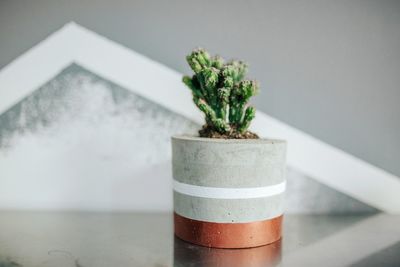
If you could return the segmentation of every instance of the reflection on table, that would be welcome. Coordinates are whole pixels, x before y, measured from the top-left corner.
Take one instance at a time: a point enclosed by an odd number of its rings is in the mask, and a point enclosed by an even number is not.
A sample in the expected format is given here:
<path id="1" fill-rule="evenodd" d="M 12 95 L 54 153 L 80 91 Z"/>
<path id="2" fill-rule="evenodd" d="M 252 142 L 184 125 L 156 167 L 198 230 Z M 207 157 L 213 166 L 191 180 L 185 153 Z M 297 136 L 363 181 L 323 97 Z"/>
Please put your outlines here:
<path id="1" fill-rule="evenodd" d="M 184 241 L 176 237 L 174 239 L 174 267 L 187 267 L 191 266 L 208 267 L 240 267 L 244 266 L 249 267 L 266 267 L 275 266 L 281 262 L 282 244 L 281 240 L 268 245 L 254 248 L 238 249 L 221 249 L 204 247 L 191 244 Z"/>

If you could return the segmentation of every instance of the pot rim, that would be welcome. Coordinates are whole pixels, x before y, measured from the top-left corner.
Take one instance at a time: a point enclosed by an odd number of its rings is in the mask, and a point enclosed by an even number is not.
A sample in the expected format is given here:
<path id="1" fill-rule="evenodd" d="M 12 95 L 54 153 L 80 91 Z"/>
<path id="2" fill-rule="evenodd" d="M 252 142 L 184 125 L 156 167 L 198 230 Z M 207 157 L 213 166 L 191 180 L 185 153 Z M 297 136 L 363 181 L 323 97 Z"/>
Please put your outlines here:
<path id="1" fill-rule="evenodd" d="M 170 138 L 173 140 L 191 141 L 196 142 L 203 142 L 216 143 L 220 143 L 247 144 L 272 144 L 276 143 L 281 144 L 285 144 L 287 140 L 277 139 L 264 138 L 256 139 L 227 139 L 213 138 L 201 137 L 187 134 L 184 134 L 180 135 L 174 135 Z"/>

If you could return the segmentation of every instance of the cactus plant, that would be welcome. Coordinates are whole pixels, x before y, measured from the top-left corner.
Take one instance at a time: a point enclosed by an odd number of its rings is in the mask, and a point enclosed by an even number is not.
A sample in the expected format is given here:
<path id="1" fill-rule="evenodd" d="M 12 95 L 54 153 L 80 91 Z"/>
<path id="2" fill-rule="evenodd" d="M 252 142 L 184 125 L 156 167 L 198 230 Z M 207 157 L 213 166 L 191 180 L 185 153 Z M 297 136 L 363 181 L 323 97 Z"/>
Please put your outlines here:
<path id="1" fill-rule="evenodd" d="M 183 82 L 188 86 L 192 93 L 194 103 L 205 115 L 205 119 L 206 123 L 199 132 L 201 137 L 222 138 L 258 138 L 258 136 L 248 130 L 250 124 L 255 115 L 255 108 L 248 105 L 249 98 L 258 92 L 259 86 L 257 81 L 244 79 L 248 68 L 247 64 L 241 61 L 233 60 L 225 63 L 223 59 L 219 56 L 211 57 L 207 51 L 201 48 L 194 50 L 186 57 L 187 61 L 194 73 L 193 77 L 187 76 L 183 76 Z"/>

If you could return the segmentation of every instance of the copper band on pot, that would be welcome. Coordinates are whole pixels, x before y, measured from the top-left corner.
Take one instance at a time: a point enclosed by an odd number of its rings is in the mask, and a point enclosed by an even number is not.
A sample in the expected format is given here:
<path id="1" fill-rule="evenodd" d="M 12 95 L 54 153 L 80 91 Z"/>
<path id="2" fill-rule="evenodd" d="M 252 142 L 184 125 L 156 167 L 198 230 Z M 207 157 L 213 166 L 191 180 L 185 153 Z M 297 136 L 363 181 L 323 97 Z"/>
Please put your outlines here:
<path id="1" fill-rule="evenodd" d="M 202 246 L 220 248 L 243 248 L 260 246 L 272 243 L 280 239 L 282 226 L 283 215 L 272 219 L 246 223 L 219 223 L 200 221 L 189 219 L 174 213 L 174 226 L 176 236 L 186 241 Z"/>

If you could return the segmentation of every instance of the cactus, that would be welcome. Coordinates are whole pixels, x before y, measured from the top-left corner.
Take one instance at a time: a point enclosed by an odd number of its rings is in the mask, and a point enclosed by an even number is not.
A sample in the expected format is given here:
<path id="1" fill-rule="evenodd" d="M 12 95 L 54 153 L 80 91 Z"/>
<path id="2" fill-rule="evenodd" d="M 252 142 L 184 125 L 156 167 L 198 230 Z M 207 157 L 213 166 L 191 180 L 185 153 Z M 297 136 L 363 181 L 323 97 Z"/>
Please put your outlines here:
<path id="1" fill-rule="evenodd" d="M 258 138 L 257 135 L 248 131 L 249 126 L 252 120 L 255 116 L 255 108 L 248 105 L 249 98 L 258 92 L 259 88 L 258 82 L 244 79 L 248 68 L 246 64 L 241 61 L 233 60 L 225 63 L 223 59 L 219 56 L 211 57 L 206 50 L 200 48 L 195 50 L 186 57 L 187 61 L 194 73 L 192 77 L 188 76 L 184 76 L 183 81 L 191 91 L 193 96 L 193 101 L 198 108 L 205 114 L 205 119 L 206 123 L 199 132 L 201 137 L 228 138 Z"/>

